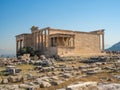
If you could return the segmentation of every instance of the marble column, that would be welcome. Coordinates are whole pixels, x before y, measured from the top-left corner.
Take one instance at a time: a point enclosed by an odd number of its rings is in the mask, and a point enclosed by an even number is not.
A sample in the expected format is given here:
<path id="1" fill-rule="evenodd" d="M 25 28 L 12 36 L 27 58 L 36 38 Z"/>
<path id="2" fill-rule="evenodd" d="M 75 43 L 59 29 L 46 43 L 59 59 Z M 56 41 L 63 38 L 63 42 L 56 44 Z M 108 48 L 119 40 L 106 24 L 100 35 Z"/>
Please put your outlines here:
<path id="1" fill-rule="evenodd" d="M 99 36 L 99 49 L 101 53 L 101 33 Z"/>
<path id="2" fill-rule="evenodd" d="M 22 40 L 20 40 L 20 50 L 22 47 Z"/>
<path id="3" fill-rule="evenodd" d="M 38 32 L 38 51 L 40 48 L 40 32 Z"/>
<path id="4" fill-rule="evenodd" d="M 40 50 L 42 48 L 41 45 L 42 44 L 41 37 L 41 31 L 39 32 L 40 38 Z"/>
<path id="5" fill-rule="evenodd" d="M 62 37 L 62 44 L 64 47 L 64 37 Z"/>
<path id="6" fill-rule="evenodd" d="M 73 36 L 73 47 L 75 47 L 75 36 Z"/>
<path id="7" fill-rule="evenodd" d="M 51 39 L 49 35 L 50 35 L 50 30 L 48 28 L 48 48 L 52 47 L 51 46 Z"/>
<path id="8" fill-rule="evenodd" d="M 43 31 L 41 31 L 41 49 L 43 49 Z"/>
<path id="9" fill-rule="evenodd" d="M 44 30 L 45 34 L 44 32 L 44 38 L 45 36 L 44 40 L 45 47 L 46 49 L 46 30 Z"/>
<path id="10" fill-rule="evenodd" d="M 36 50 L 38 50 L 38 33 L 36 31 Z"/>
<path id="11" fill-rule="evenodd" d="M 35 31 L 33 34 L 33 39 L 34 51 L 36 49 L 35 46 Z"/>
<path id="12" fill-rule="evenodd" d="M 102 50 L 104 53 L 104 34 L 102 34 Z"/>
<path id="13" fill-rule="evenodd" d="M 18 52 L 19 48 L 18 50 L 18 45 L 19 43 L 18 42 L 20 41 L 16 41 L 16 52 Z"/>
<path id="14" fill-rule="evenodd" d="M 34 31 L 34 48 L 36 51 L 36 33 Z"/>
<path id="15" fill-rule="evenodd" d="M 59 38 L 57 36 L 57 46 L 59 46 Z"/>
<path id="16" fill-rule="evenodd" d="M 53 48 L 55 45 L 55 37 L 53 37 Z"/>

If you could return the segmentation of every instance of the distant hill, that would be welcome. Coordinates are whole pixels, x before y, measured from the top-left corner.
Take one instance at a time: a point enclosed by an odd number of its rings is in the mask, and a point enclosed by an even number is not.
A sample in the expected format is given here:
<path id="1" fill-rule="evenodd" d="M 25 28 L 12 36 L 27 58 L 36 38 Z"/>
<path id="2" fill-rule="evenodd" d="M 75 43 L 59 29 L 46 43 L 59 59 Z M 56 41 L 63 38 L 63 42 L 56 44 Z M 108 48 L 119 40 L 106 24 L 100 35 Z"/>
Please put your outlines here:
<path id="1" fill-rule="evenodd" d="M 114 45 L 107 49 L 105 50 L 110 51 L 120 51 L 120 42 L 119 42 L 115 44 Z"/>
<path id="2" fill-rule="evenodd" d="M 7 53 L 8 55 L 8 51 L 3 49 L 0 49 L 0 54 L 6 54 Z"/>
<path id="3" fill-rule="evenodd" d="M 13 51 L 9 50 L 0 49 L 0 58 L 1 56 L 4 57 L 14 57 L 15 55 Z"/>

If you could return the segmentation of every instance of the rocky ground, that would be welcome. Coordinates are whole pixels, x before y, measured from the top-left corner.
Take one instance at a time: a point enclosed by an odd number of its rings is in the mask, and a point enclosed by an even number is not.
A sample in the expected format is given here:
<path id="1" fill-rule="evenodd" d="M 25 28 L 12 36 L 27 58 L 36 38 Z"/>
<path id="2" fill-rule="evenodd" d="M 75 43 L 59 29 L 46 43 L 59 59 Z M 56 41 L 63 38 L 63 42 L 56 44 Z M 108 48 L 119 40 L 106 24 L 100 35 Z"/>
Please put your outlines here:
<path id="1" fill-rule="evenodd" d="M 66 58 L 58 60 L 56 60 L 53 58 L 47 58 L 44 56 L 37 60 L 26 60 L 26 61 L 14 59 L 9 59 L 4 61 L 4 59 L 1 59 L 0 66 L 1 64 L 0 71 L 1 69 L 0 78 L 0 90 L 120 90 L 120 61 L 119 56 L 115 56 L 111 57 L 107 56 L 108 57 L 102 57 L 82 58 L 78 57 L 77 59 L 73 59 L 73 57 Z M 14 66 L 17 68 L 13 69 L 12 67 L 12 71 L 20 69 L 22 71 L 18 72 L 14 72 L 10 73 L 6 72 L 6 66 Z"/>

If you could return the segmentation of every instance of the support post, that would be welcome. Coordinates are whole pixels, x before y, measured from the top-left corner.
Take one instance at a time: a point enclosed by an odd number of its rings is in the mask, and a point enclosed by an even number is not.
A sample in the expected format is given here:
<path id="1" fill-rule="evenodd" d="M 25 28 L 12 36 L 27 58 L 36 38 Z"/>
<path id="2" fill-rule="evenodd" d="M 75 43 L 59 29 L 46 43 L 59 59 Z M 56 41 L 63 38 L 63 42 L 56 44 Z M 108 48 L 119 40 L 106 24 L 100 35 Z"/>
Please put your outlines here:
<path id="1" fill-rule="evenodd" d="M 38 31 L 38 50 L 40 50 L 40 33 Z"/>
<path id="2" fill-rule="evenodd" d="M 45 33 L 44 34 L 45 40 L 44 41 L 45 45 L 44 45 L 46 49 L 46 30 L 44 30 Z"/>
<path id="3" fill-rule="evenodd" d="M 99 49 L 101 53 L 101 33 L 99 36 Z"/>
<path id="4" fill-rule="evenodd" d="M 39 31 L 39 41 L 40 39 L 39 44 L 39 49 L 41 49 L 41 31 Z"/>
<path id="5" fill-rule="evenodd" d="M 49 35 L 50 35 L 50 29 L 48 27 L 48 48 L 50 48 L 51 44 L 51 39 Z"/>
<path id="6" fill-rule="evenodd" d="M 36 49 L 35 46 L 35 31 L 33 34 L 33 38 L 34 46 L 34 51 Z"/>
<path id="7" fill-rule="evenodd" d="M 75 36 L 73 36 L 73 47 L 75 47 Z"/>
<path id="8" fill-rule="evenodd" d="M 43 31 L 41 31 L 41 48 L 43 51 Z"/>
<path id="9" fill-rule="evenodd" d="M 20 50 L 21 48 L 21 39 L 20 41 Z"/>
<path id="10" fill-rule="evenodd" d="M 59 40 L 57 36 L 57 48 L 59 45 Z"/>
<path id="11" fill-rule="evenodd" d="M 24 45 L 23 44 L 23 40 L 21 40 L 21 47 L 22 49 Z"/>
<path id="12" fill-rule="evenodd" d="M 35 51 L 37 48 L 37 35 L 35 31 Z"/>
<path id="13" fill-rule="evenodd" d="M 104 52 L 104 33 L 102 33 L 102 52 Z"/>
<path id="14" fill-rule="evenodd" d="M 55 45 L 55 37 L 53 37 L 53 48 Z"/>
<path id="15" fill-rule="evenodd" d="M 16 54 L 18 51 L 18 42 L 20 42 L 16 40 Z"/>
<path id="16" fill-rule="evenodd" d="M 64 37 L 62 37 L 63 45 L 64 47 Z"/>

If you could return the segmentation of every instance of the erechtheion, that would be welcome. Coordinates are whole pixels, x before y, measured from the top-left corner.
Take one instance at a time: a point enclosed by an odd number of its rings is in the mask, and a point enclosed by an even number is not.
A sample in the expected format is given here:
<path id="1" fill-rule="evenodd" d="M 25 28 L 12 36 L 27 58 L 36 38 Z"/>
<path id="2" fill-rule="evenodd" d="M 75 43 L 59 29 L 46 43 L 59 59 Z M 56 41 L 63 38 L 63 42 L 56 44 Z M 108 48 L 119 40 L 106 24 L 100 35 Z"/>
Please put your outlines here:
<path id="1" fill-rule="evenodd" d="M 104 50 L 104 30 L 99 30 L 88 32 L 75 31 L 69 30 L 56 29 L 48 27 L 40 29 L 37 28 L 39 27 L 33 26 L 32 26 L 30 34 L 21 34 L 16 36 L 16 51 L 17 51 L 23 47 L 32 47 L 35 51 L 39 51 L 40 54 L 43 54 L 51 56 L 55 55 L 64 56 L 76 56 L 85 55 L 92 54 L 90 55 L 101 54 Z"/>

